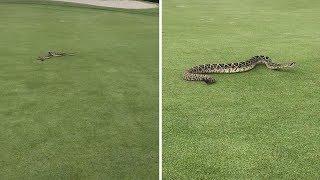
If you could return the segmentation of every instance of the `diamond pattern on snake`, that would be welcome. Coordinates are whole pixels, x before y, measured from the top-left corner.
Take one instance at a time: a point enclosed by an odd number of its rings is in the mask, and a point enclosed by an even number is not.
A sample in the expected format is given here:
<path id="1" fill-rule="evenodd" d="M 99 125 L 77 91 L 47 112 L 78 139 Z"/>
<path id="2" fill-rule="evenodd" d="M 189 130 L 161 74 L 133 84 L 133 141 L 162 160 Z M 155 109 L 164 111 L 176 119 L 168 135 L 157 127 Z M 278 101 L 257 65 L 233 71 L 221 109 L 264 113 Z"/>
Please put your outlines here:
<path id="1" fill-rule="evenodd" d="M 62 52 L 56 51 L 48 51 L 45 55 L 41 56 L 37 56 L 39 57 L 37 58 L 38 60 L 43 61 L 51 58 L 54 57 L 70 56 L 72 56 L 75 54 L 73 53 Z"/>
<path id="2" fill-rule="evenodd" d="M 188 81 L 203 81 L 207 84 L 212 84 L 216 82 L 216 80 L 212 77 L 206 74 L 219 73 L 233 73 L 249 71 L 259 64 L 265 64 L 267 68 L 274 70 L 286 69 L 294 67 L 295 63 L 295 62 L 280 63 L 276 63 L 272 62 L 272 59 L 267 56 L 259 55 L 261 56 L 255 56 L 246 61 L 233 63 L 225 64 L 205 64 L 196 66 L 189 69 L 184 72 L 184 79 Z"/>

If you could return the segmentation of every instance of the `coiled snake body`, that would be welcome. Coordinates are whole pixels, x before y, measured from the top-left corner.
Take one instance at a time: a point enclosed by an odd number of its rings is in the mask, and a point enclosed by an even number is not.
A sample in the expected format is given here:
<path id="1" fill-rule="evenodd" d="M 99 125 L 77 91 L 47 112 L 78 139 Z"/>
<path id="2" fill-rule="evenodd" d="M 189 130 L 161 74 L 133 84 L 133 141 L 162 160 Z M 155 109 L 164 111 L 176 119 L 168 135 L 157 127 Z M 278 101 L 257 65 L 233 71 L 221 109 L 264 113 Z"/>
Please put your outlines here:
<path id="1" fill-rule="evenodd" d="M 259 56 L 255 56 L 246 61 L 242 62 L 226 64 L 205 64 L 193 67 L 189 69 L 184 72 L 184 79 L 188 81 L 203 81 L 208 84 L 213 84 L 216 80 L 210 76 L 205 74 L 218 73 L 232 73 L 248 71 L 252 69 L 258 64 L 265 64 L 267 68 L 275 70 L 282 69 L 290 68 L 294 66 L 296 62 L 290 62 L 281 64 L 272 62 L 271 58 L 261 55 Z"/>

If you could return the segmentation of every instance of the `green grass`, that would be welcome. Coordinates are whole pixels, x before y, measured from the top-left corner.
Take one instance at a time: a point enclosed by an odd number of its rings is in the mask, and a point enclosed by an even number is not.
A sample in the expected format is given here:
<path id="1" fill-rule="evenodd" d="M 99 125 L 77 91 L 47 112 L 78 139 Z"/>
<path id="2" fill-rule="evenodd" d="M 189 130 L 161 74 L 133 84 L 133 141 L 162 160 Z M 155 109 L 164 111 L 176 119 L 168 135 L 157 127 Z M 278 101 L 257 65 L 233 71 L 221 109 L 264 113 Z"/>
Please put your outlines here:
<path id="1" fill-rule="evenodd" d="M 191 0 L 173 0 L 164 2 L 163 32 L 164 36 L 163 83 L 163 126 L 164 179 L 320 179 L 320 116 L 320 53 L 319 49 L 320 45 L 320 3 L 316 0 L 301 1 L 297 0 L 268 1 L 260 0 L 200 0 L 196 2 Z M 181 78 L 184 70 L 195 65 L 206 63 L 225 63 L 243 60 L 259 54 L 267 55 L 279 62 L 293 60 L 297 62 L 297 68 L 287 71 L 273 71 L 260 66 L 249 72 L 236 74 L 219 74 L 214 76 L 217 80 L 216 84 L 209 86 L 199 82 L 186 82 Z"/>
<path id="2" fill-rule="evenodd" d="M 125 10 L 78 7 L 61 3 L 39 4 L 35 1 L 30 4 L 26 2 L 13 4 L 1 2 L 0 7 L 0 145 L 0 179 L 154 179 L 158 178 L 158 16 L 157 9 L 149 10 Z M 71 51 L 76 52 L 76 56 L 53 59 L 42 63 L 35 60 L 36 56 L 50 49 Z"/>

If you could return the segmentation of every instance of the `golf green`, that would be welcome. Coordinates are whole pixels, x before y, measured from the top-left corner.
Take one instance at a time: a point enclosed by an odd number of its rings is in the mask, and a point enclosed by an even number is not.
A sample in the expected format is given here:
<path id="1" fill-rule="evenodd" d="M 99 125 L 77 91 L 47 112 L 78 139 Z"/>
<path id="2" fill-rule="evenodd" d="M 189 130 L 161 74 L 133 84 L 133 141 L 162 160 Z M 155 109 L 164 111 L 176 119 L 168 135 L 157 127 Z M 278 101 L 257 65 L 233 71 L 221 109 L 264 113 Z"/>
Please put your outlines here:
<path id="1" fill-rule="evenodd" d="M 121 10 L 117 9 L 88 7 L 61 3 L 45 3 L 37 4 L 37 0 L 30 3 L 24 2 L 6 3 L 0 1 L 0 138 L 0 179 L 154 179 L 158 179 L 158 9 L 148 10 Z M 76 56 L 69 56 L 51 59 L 43 62 L 37 61 L 35 58 L 48 50 L 57 50 L 75 52 Z"/>
<path id="2" fill-rule="evenodd" d="M 320 2 L 316 0 L 295 1 L 289 0 L 245 0 L 241 1 L 235 0 L 172 0 L 163 2 L 163 74 L 163 163 L 164 179 L 320 179 L 320 71 Z M 261 65 L 248 72 L 232 74 L 213 74 L 217 81 L 214 85 L 207 85 L 202 82 L 188 82 L 183 80 L 183 73 L 185 69 L 201 64 L 214 63 L 228 63 L 242 61 L 256 55 L 267 55 L 275 61 L 280 63 L 292 60 L 297 63 L 295 68 L 287 71 L 272 71 Z"/>

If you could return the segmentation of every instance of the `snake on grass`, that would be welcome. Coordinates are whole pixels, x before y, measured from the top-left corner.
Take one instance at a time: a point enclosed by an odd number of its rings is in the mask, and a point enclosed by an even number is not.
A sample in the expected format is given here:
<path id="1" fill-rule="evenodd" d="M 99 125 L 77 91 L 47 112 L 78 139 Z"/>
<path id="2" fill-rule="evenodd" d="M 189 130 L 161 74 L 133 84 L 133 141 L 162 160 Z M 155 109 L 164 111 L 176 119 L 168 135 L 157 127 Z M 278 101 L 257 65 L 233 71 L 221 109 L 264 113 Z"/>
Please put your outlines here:
<path id="1" fill-rule="evenodd" d="M 207 84 L 213 84 L 215 81 L 215 79 L 207 74 L 218 73 L 232 73 L 249 71 L 259 64 L 265 64 L 267 68 L 274 70 L 277 70 L 290 68 L 294 67 L 295 63 L 295 62 L 280 63 L 276 63 L 272 62 L 272 59 L 267 56 L 261 55 L 259 56 L 255 56 L 246 61 L 233 63 L 225 64 L 205 64 L 196 66 L 186 70 L 184 73 L 184 79 L 188 81 L 203 81 Z"/>

